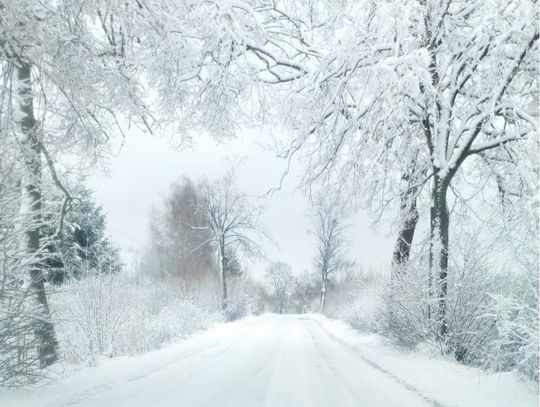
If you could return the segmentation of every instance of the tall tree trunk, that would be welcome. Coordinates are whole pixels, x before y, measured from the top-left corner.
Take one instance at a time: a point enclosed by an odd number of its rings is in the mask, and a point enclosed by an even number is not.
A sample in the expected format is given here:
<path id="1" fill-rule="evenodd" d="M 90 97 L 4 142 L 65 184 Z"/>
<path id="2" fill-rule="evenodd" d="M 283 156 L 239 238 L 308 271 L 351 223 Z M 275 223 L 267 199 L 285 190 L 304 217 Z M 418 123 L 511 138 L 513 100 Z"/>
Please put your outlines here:
<path id="1" fill-rule="evenodd" d="M 392 258 L 392 267 L 393 275 L 399 272 L 408 261 L 410 257 L 410 252 L 416 228 L 419 218 L 419 214 L 417 208 L 417 198 L 419 193 L 420 187 L 411 185 L 411 173 L 405 170 L 401 177 L 401 183 L 408 185 L 407 189 L 400 193 L 400 212 L 399 216 L 400 222 L 400 227 Z"/>
<path id="2" fill-rule="evenodd" d="M 402 169 L 400 184 L 400 207 L 399 218 L 400 226 L 392 257 L 392 279 L 398 276 L 398 274 L 404 270 L 402 267 L 408 263 L 415 232 L 419 219 L 419 214 L 417 208 L 417 200 L 424 183 L 423 179 L 426 174 L 426 168 L 418 162 L 419 149 L 417 148 L 411 152 L 406 162 L 406 166 Z"/>
<path id="3" fill-rule="evenodd" d="M 224 237 L 221 237 L 220 242 L 221 267 L 221 278 L 222 304 L 222 310 L 226 310 L 227 308 L 228 297 L 227 288 L 226 276 L 227 264 L 227 260 L 225 250 L 225 244 Z"/>
<path id="4" fill-rule="evenodd" d="M 438 314 L 438 331 L 439 339 L 443 341 L 445 340 L 448 328 L 447 323 L 447 299 L 448 277 L 449 228 L 450 220 L 447 204 L 447 192 L 450 180 L 450 177 L 442 178 L 435 174 L 434 176 L 432 193 L 431 197 L 430 242 L 430 252 L 429 263 L 431 275 L 436 278 L 437 282 Z"/>
<path id="5" fill-rule="evenodd" d="M 403 216 L 407 216 L 402 221 L 395 246 L 392 259 L 393 268 L 396 272 L 409 261 L 411 248 L 417 224 L 419 220 L 419 216 L 416 205 L 416 197 L 410 207 L 402 207 L 400 211 Z"/>
<path id="6" fill-rule="evenodd" d="M 22 193 L 26 204 L 22 209 L 28 212 L 30 223 L 26 232 L 26 252 L 30 259 L 29 269 L 30 287 L 40 309 L 41 314 L 36 319 L 34 325 L 34 333 L 38 342 L 38 354 L 41 367 L 47 367 L 57 360 L 57 354 L 58 344 L 55 337 L 54 326 L 50 317 L 50 311 L 45 290 L 45 280 L 43 270 L 43 264 L 40 259 L 40 238 L 42 197 L 41 188 L 41 153 L 40 142 L 37 131 L 37 122 L 34 115 L 30 64 L 19 61 L 19 65 L 16 68 L 17 80 L 18 106 L 21 113 L 20 128 L 22 135 L 21 145 L 26 166 L 26 172 L 22 184 Z"/>
<path id="7" fill-rule="evenodd" d="M 327 280 L 327 276 L 323 275 L 322 281 L 321 292 L 320 301 L 319 312 L 323 312 L 326 300 Z"/>

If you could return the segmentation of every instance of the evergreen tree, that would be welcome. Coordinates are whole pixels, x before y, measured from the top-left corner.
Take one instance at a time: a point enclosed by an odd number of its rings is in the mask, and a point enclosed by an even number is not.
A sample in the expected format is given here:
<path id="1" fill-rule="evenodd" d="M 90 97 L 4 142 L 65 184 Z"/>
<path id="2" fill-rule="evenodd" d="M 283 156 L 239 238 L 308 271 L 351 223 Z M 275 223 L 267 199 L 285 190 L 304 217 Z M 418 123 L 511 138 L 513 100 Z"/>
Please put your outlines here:
<path id="1" fill-rule="evenodd" d="M 66 213 L 63 229 L 56 235 L 55 229 L 48 227 L 43 229 L 43 239 L 50 239 L 46 246 L 49 253 L 46 260 L 48 280 L 54 284 L 61 284 L 69 277 L 80 278 L 90 273 L 98 273 L 103 272 L 108 273 L 121 271 L 122 267 L 118 254 L 118 250 L 114 247 L 106 232 L 106 217 L 101 206 L 96 204 L 90 190 L 83 186 L 78 186 L 76 195 Z M 58 202 L 52 202 L 52 206 L 59 206 Z M 56 215 L 47 215 L 50 220 Z M 53 222 L 48 222 L 49 226 Z"/>

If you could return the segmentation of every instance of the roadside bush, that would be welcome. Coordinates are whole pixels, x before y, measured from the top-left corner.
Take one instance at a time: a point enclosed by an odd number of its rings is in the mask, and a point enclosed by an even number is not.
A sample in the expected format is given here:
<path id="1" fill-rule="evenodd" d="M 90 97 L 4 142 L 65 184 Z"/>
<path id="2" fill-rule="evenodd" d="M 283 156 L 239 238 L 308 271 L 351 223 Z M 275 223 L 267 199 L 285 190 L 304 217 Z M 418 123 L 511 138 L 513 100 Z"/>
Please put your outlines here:
<path id="1" fill-rule="evenodd" d="M 367 332 L 376 332 L 380 330 L 380 325 L 378 321 L 378 315 L 381 304 L 381 292 L 384 286 L 384 277 L 374 272 L 366 273 L 360 270 L 352 268 L 336 275 L 334 279 L 330 283 L 328 289 L 324 314 L 332 318 L 341 319 L 357 329 Z"/>
<path id="2" fill-rule="evenodd" d="M 38 343 L 34 334 L 35 327 L 44 317 L 40 307 L 35 303 L 35 299 L 28 287 L 27 279 L 28 274 L 27 263 L 21 254 L 19 244 L 23 236 L 23 230 L 15 226 L 23 223 L 12 204 L 10 196 L 5 189 L 0 196 L 0 226 L 0 250 L 0 387 L 13 387 L 27 385 L 42 377 L 44 373 L 40 368 L 40 363 L 37 350 Z"/>
<path id="3" fill-rule="evenodd" d="M 74 280 L 54 291 L 51 296 L 51 306 L 56 327 L 62 357 L 69 361 L 86 365 L 95 365 L 100 357 L 110 357 L 135 354 L 154 349 L 165 343 L 181 338 L 206 327 L 211 323 L 220 319 L 219 314 L 212 312 L 202 304 L 197 304 L 180 296 L 173 286 L 162 281 L 121 274 L 99 274 L 79 280 Z"/>
<path id="4" fill-rule="evenodd" d="M 436 327 L 430 317 L 431 313 L 436 312 L 436 300 L 431 298 L 429 276 L 422 262 L 418 260 L 396 271 L 394 276 L 386 278 L 381 293 L 381 306 L 378 311 L 378 318 L 381 334 L 399 346 L 409 349 L 414 349 L 422 342 L 430 342 L 430 338 L 434 337 Z"/>
<path id="5" fill-rule="evenodd" d="M 538 283 L 529 286 L 521 296 L 513 295 L 493 295 L 487 311 L 494 322 L 494 328 L 496 335 L 490 343 L 486 353 L 486 365 L 499 370 L 515 370 L 537 382 L 539 378 L 539 345 L 538 341 L 540 336 L 539 327 L 538 300 Z"/>
<path id="6" fill-rule="evenodd" d="M 228 308 L 225 317 L 228 321 L 236 320 L 249 315 L 258 315 L 265 311 L 265 298 L 264 287 L 249 276 L 243 272 L 241 275 L 230 278 L 229 283 L 229 289 Z"/>
<path id="7" fill-rule="evenodd" d="M 437 338 L 437 300 L 435 295 L 430 295 L 428 267 L 419 261 L 413 262 L 388 284 L 383 293 L 383 305 L 380 310 L 381 333 L 400 346 L 412 349 L 423 343 L 439 348 L 443 353 L 453 355 L 459 362 L 499 371 L 516 370 L 530 379 L 538 380 L 539 340 L 538 315 L 538 277 L 536 273 L 524 274 L 523 270 L 498 270 L 490 264 L 489 256 L 475 244 L 471 244 L 462 254 L 460 262 L 455 261 L 450 270 L 448 285 L 447 310 L 448 333 L 443 343 Z"/>
<path id="8" fill-rule="evenodd" d="M 42 376 L 37 351 L 38 346 L 33 330 L 38 315 L 33 312 L 31 301 L 16 288 L 5 289 L 0 298 L 0 387 L 15 387 L 31 383 Z"/>

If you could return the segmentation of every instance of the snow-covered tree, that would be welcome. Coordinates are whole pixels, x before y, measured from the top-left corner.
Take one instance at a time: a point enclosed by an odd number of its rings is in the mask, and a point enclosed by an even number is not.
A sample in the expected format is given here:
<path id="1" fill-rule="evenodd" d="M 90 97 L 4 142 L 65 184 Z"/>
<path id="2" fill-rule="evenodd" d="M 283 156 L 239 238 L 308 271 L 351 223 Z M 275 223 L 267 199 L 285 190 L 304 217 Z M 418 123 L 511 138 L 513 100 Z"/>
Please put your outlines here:
<path id="1" fill-rule="evenodd" d="M 432 315 L 439 321 L 439 336 L 443 341 L 446 334 L 446 297 L 448 273 L 450 214 L 448 208 L 448 192 L 450 188 L 460 189 L 454 176 L 464 168 L 463 163 L 481 154 L 503 155 L 523 141 L 538 138 L 536 113 L 538 101 L 538 30 L 529 20 L 539 12 L 532 1 L 412 1 L 361 4 L 345 2 L 345 7 L 315 8 L 318 12 L 309 16 L 314 22 L 332 10 L 338 11 L 324 28 L 316 28 L 292 10 L 291 26 L 301 26 L 300 34 L 293 36 L 292 45 L 281 52 L 271 43 L 268 48 L 276 62 L 269 71 L 280 68 L 279 83 L 292 82 L 290 96 L 281 111 L 294 135 L 293 140 L 280 149 L 285 157 L 299 156 L 307 163 L 306 180 L 308 184 L 321 180 L 352 190 L 373 208 L 386 209 L 391 200 L 401 196 L 403 210 L 401 235 L 412 235 L 415 216 L 415 200 L 423 186 L 430 180 L 430 265 L 433 281 L 433 295 L 438 298 L 438 311 Z M 401 191 L 400 181 L 414 173 L 415 180 Z M 308 36 L 309 46 L 294 47 L 294 41 Z M 295 47 L 294 59 L 285 64 L 287 51 Z M 288 68 L 289 78 L 282 72 Z"/>
<path id="2" fill-rule="evenodd" d="M 8 0 L 0 2 L 0 69 L 2 80 L 0 113 L 3 132 L 16 138 L 24 165 L 20 174 L 22 197 L 20 211 L 26 215 L 26 255 L 28 259 L 28 283 L 42 309 L 43 317 L 37 320 L 35 334 L 40 340 L 40 364 L 47 366 L 56 360 L 57 348 L 48 308 L 43 267 L 37 256 L 42 250 L 40 239 L 42 223 L 42 175 L 47 171 L 65 196 L 64 210 L 71 199 L 70 193 L 63 185 L 61 168 L 58 164 L 61 156 L 77 157 L 80 164 L 96 162 L 107 149 L 110 136 L 117 132 L 125 136 L 124 130 L 131 125 L 154 132 L 160 126 L 174 125 L 183 142 L 187 140 L 187 127 L 204 127 L 221 136 L 231 133 L 235 123 L 228 114 L 239 113 L 239 93 L 249 82 L 244 80 L 242 65 L 235 63 L 236 45 L 255 25 L 249 2 L 240 7 L 220 1 L 202 2 L 187 0 L 176 2 L 148 1 L 140 2 L 106 1 L 91 2 L 84 0 L 68 1 Z"/>
<path id="3" fill-rule="evenodd" d="M 262 212 L 262 207 L 252 205 L 248 196 L 241 192 L 235 184 L 233 171 L 229 171 L 223 178 L 213 183 L 203 182 L 197 187 L 201 195 L 197 208 L 204 218 L 206 225 L 202 228 L 209 232 L 209 241 L 217 250 L 218 265 L 221 293 L 222 309 L 227 310 L 228 293 L 227 282 L 228 274 L 237 253 L 249 256 L 261 256 L 263 252 L 260 245 L 256 239 L 267 236 L 259 221 L 259 217 Z"/>
<path id="4" fill-rule="evenodd" d="M 294 288 L 290 298 L 294 303 L 296 307 L 296 312 L 301 313 L 311 312 L 313 304 L 316 300 L 320 300 L 320 291 L 318 288 L 318 283 L 320 279 L 318 273 L 311 273 L 305 270 L 298 276 L 295 276 L 294 281 Z"/>
<path id="5" fill-rule="evenodd" d="M 46 249 L 46 279 L 55 284 L 61 284 L 65 279 L 73 277 L 80 278 L 93 273 L 110 273 L 119 272 L 122 268 L 118 253 L 107 233 L 106 226 L 106 217 L 101 207 L 95 203 L 91 191 L 82 186 L 76 186 L 71 188 L 72 199 L 65 213 L 64 226 L 57 236 L 55 228 L 58 202 L 54 202 L 50 205 L 45 201 L 46 205 L 51 207 L 44 216 L 43 241 L 48 243 Z"/>
<path id="6" fill-rule="evenodd" d="M 317 239 L 317 253 L 314 261 L 316 270 L 320 277 L 321 289 L 320 296 L 319 311 L 323 312 L 325 304 L 329 280 L 335 273 L 345 268 L 348 263 L 345 258 L 346 234 L 346 210 L 344 204 L 339 202 L 339 198 L 332 199 L 326 196 L 319 195 L 314 202 L 314 208 L 313 221 L 315 225 L 315 235 Z"/>
<path id="7" fill-rule="evenodd" d="M 281 262 L 273 262 L 268 267 L 265 273 L 265 278 L 271 289 L 271 293 L 275 300 L 276 309 L 279 314 L 283 314 L 286 310 L 290 296 L 293 290 L 294 280 L 291 267 L 287 263 Z"/>

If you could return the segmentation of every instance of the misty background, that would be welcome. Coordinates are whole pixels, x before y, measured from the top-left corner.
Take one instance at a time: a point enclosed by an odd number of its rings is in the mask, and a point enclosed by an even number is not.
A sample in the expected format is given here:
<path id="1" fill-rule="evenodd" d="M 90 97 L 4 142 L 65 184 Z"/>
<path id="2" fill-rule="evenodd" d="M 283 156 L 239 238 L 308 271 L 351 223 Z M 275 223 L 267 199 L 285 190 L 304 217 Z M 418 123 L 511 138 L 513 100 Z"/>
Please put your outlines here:
<path id="1" fill-rule="evenodd" d="M 186 176 L 196 182 L 203 178 L 211 180 L 218 179 L 232 162 L 236 165 L 236 178 L 239 188 L 251 197 L 252 201 L 264 205 L 265 209 L 261 217 L 261 223 L 267 227 L 273 242 L 263 242 L 268 258 L 285 262 L 291 265 L 294 275 L 306 270 L 311 271 L 317 245 L 308 216 L 310 206 L 308 197 L 299 188 L 302 165 L 294 161 L 281 187 L 269 193 L 272 188 L 277 188 L 288 163 L 260 143 L 255 130 L 240 132 L 237 138 L 220 144 L 204 134 L 195 138 L 194 145 L 187 148 L 178 147 L 166 137 L 152 136 L 134 131 L 124 139 L 117 138 L 113 154 L 106 165 L 96 169 L 89 183 L 95 194 L 95 198 L 107 214 L 108 230 L 114 243 L 120 248 L 121 257 L 129 269 L 136 267 L 148 243 L 150 214 L 159 205 L 170 190 L 171 184 Z M 383 221 L 374 226 L 367 211 L 359 209 L 351 218 L 348 231 L 349 242 L 348 251 L 350 256 L 362 269 L 377 271 L 390 265 L 393 242 L 390 225 Z M 267 265 L 267 259 L 244 260 L 253 276 L 261 276 Z"/>

